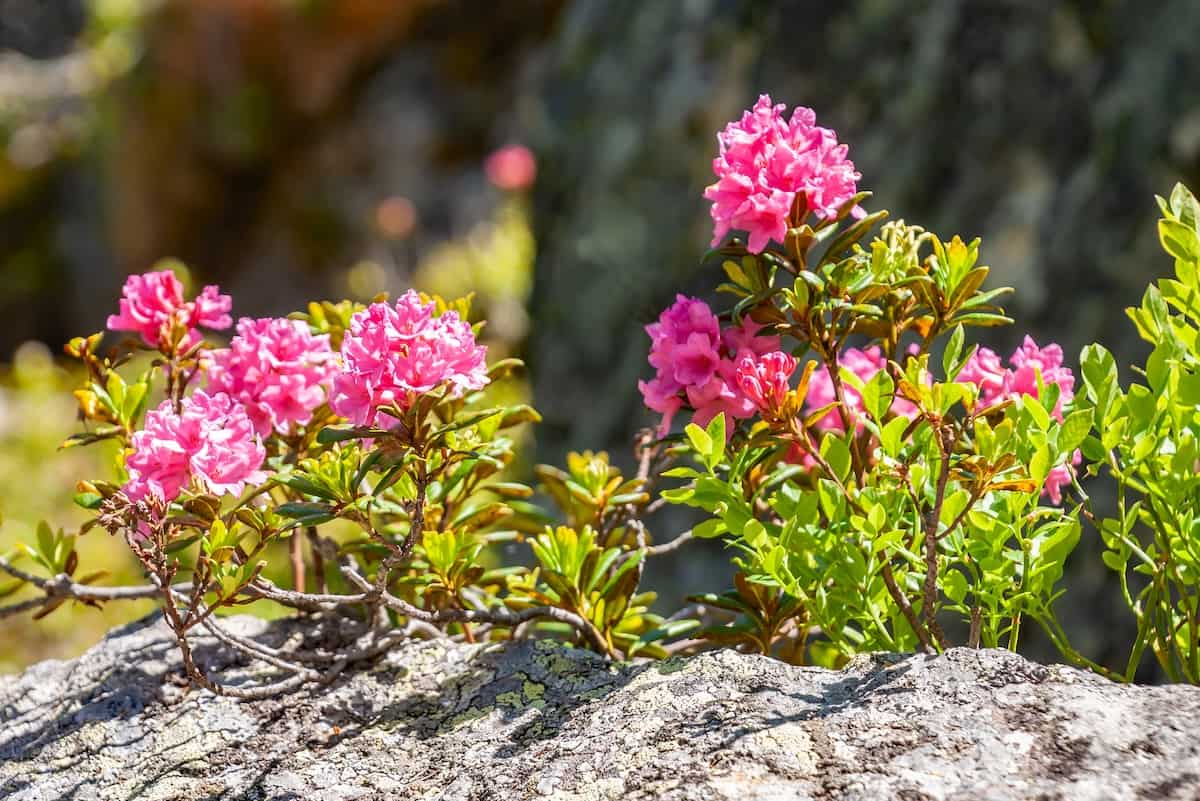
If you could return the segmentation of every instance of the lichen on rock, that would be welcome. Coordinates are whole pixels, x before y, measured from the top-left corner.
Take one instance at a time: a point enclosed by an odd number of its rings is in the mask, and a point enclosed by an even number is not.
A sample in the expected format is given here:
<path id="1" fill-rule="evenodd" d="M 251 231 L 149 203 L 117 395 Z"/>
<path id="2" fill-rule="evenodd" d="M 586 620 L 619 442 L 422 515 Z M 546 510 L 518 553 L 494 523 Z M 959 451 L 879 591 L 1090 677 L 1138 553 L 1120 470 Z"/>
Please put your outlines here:
<path id="1" fill-rule="evenodd" d="M 155 616 L 121 629 L 75 661 L 42 663 L 0 683 L 0 797 L 11 801 L 139 799 L 302 799 L 314 801 L 405 799 L 738 799 L 1021 799 L 1194 798 L 1200 789 L 1200 689 L 1189 687 L 1126 687 L 1068 667 L 1036 665 L 1005 651 L 955 649 L 938 657 L 881 655 L 856 659 L 842 671 L 795 667 L 765 658 L 721 650 L 666 662 L 613 665 L 593 654 L 548 642 L 472 645 L 416 640 L 395 649 L 373 667 L 344 675 L 332 685 L 266 701 L 241 702 L 200 691 L 184 692 L 171 680 L 181 669 L 169 630 Z M 232 682 L 255 678 L 238 655 L 199 637 L 197 658 Z M 285 639 L 296 623 L 240 617 L 225 620 L 231 631 L 268 642 Z"/>

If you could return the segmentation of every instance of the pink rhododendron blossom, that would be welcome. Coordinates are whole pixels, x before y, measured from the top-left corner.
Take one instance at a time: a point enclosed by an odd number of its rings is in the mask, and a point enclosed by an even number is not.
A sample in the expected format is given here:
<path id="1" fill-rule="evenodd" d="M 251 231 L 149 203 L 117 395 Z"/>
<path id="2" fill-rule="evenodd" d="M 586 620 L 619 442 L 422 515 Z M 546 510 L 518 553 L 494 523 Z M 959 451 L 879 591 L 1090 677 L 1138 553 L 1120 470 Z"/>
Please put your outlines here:
<path id="1" fill-rule="evenodd" d="M 860 175 L 846 156 L 848 147 L 838 143 L 836 132 L 817 126 L 814 111 L 798 106 L 788 121 L 784 119 L 785 105 L 773 105 L 769 96 L 764 94 L 738 121 L 730 122 L 718 137 L 719 153 L 712 166 L 718 181 L 706 188 L 704 196 L 712 201 L 711 214 L 715 224 L 713 246 L 717 246 L 731 229 L 745 230 L 749 236 L 747 250 L 756 253 L 762 252 L 771 239 L 783 243 L 788 227 L 788 217 L 796 195 L 803 192 L 809 209 L 821 219 L 835 216 L 839 208 L 855 195 Z"/>
<path id="2" fill-rule="evenodd" d="M 1057 385 L 1061 391 L 1052 414 L 1059 422 L 1063 420 L 1062 407 L 1074 398 L 1074 373 L 1063 365 L 1063 352 L 1060 346 L 1052 343 L 1041 349 L 1031 337 L 1026 336 L 1021 345 L 1009 359 L 1009 367 L 1005 367 L 994 352 L 986 348 L 978 348 L 959 373 L 956 380 L 975 384 L 980 390 L 979 403 L 986 407 L 1020 395 L 1039 398 L 1039 377 L 1042 386 Z M 1043 493 L 1056 504 L 1061 502 L 1061 488 L 1071 482 L 1073 473 L 1069 465 L 1063 464 L 1053 467 L 1044 484 Z M 1078 450 L 1072 454 L 1072 465 L 1078 465 L 1083 457 Z"/>
<path id="3" fill-rule="evenodd" d="M 230 296 L 220 294 L 217 286 L 206 286 L 194 301 L 184 301 L 183 285 L 170 270 L 129 276 L 124 285 L 119 314 L 108 316 L 107 327 L 113 331 L 128 331 L 138 333 L 147 345 L 159 348 L 163 343 L 163 337 L 172 322 L 179 322 L 188 329 L 181 346 L 184 350 L 200 341 L 202 335 L 195 329 L 202 327 L 214 330 L 225 330 L 233 324 L 229 313 L 233 305 Z"/>
<path id="4" fill-rule="evenodd" d="M 985 347 L 979 347 L 964 364 L 957 376 L 956 381 L 973 384 L 979 389 L 979 402 L 985 407 L 993 405 L 1003 397 L 1007 371 L 995 352 Z"/>
<path id="5" fill-rule="evenodd" d="M 880 346 L 872 346 L 864 350 L 853 348 L 846 348 L 839 358 L 839 365 L 845 368 L 864 382 L 871 380 L 879 371 L 886 369 L 887 360 L 883 355 Z M 828 369 L 822 365 L 815 370 L 810 381 L 806 398 L 806 405 L 810 412 L 836 402 L 836 393 Z M 843 392 L 846 411 L 855 422 L 856 431 L 862 431 L 862 398 L 857 389 L 843 381 Z M 836 407 L 814 424 L 817 429 L 828 431 L 844 431 L 843 414 Z M 893 414 L 911 419 L 915 418 L 917 410 L 913 403 L 896 396 L 890 409 Z"/>
<path id="6" fill-rule="evenodd" d="M 746 353 L 739 358 L 736 369 L 737 385 L 742 391 L 756 406 L 760 413 L 768 415 L 776 415 L 782 408 L 786 397 L 790 390 L 790 379 L 797 366 L 796 359 L 789 354 L 779 351 L 773 351 L 756 358 L 752 353 Z"/>
<path id="7" fill-rule="evenodd" d="M 1061 422 L 1063 404 L 1073 400 L 1074 377 L 1071 370 L 1063 366 L 1063 351 L 1059 345 L 1052 343 L 1040 349 L 1031 337 L 1026 336 L 1022 344 L 1009 359 L 1012 368 L 1008 374 L 1004 390 L 1008 395 L 1022 394 L 1037 397 L 1039 376 L 1044 387 L 1056 383 L 1061 390 L 1052 415 Z"/>
<path id="8" fill-rule="evenodd" d="M 693 422 L 704 427 L 720 413 L 724 413 L 727 421 L 726 432 L 727 437 L 732 435 L 734 420 L 751 418 L 756 411 L 755 405 L 737 386 L 734 362 L 730 359 L 722 359 L 717 374 L 704 384 L 688 386 L 685 393 L 688 402 L 695 410 Z"/>
<path id="9" fill-rule="evenodd" d="M 392 306 L 379 302 L 355 314 L 343 339 L 341 370 L 335 377 L 329 404 L 334 411 L 358 425 L 374 425 L 378 419 L 378 406 L 396 403 L 402 408 L 409 408 L 417 395 L 445 385 L 453 396 L 480 389 L 488 383 L 485 347 L 477 344 L 471 326 L 452 310 L 434 317 L 435 304 L 422 302 L 418 294 L 410 289 Z"/>
<path id="10" fill-rule="evenodd" d="M 1063 353 L 1060 346 L 1052 343 L 1041 349 L 1031 337 L 1026 336 L 1022 344 L 1009 359 L 1009 367 L 1005 367 L 997 355 L 988 348 L 978 348 L 959 373 L 957 381 L 974 383 L 980 390 L 979 400 L 985 407 L 1018 395 L 1037 397 L 1039 375 L 1043 385 L 1056 384 L 1060 387 L 1060 395 L 1052 416 L 1062 421 L 1062 406 L 1073 399 L 1074 377 L 1071 370 L 1063 366 Z"/>
<path id="11" fill-rule="evenodd" d="M 182 401 L 180 412 L 176 413 L 171 401 L 167 400 L 146 414 L 144 428 L 132 435 L 132 451 L 125 460 L 130 479 L 122 489 L 131 500 L 140 501 L 151 495 L 168 502 L 177 498 L 184 488 L 191 484 L 203 491 L 218 495 L 241 493 L 247 484 L 261 482 L 267 477 L 260 469 L 265 458 L 265 450 L 243 406 L 224 393 L 209 394 L 201 390 Z"/>
<path id="12" fill-rule="evenodd" d="M 209 391 L 224 392 L 244 406 L 258 434 L 265 438 L 274 431 L 285 434 L 308 422 L 313 412 L 324 400 L 335 369 L 335 355 L 330 348 L 328 335 L 313 335 L 303 321 L 278 318 L 255 319 L 243 318 L 238 322 L 237 333 L 228 348 L 212 352 L 206 360 Z"/>
<path id="13" fill-rule="evenodd" d="M 537 172 L 537 165 L 535 157 L 527 147 L 515 143 L 500 148 L 489 155 L 485 162 L 484 168 L 489 181 L 498 188 L 509 192 L 527 188 L 534 182 Z"/>
<path id="14" fill-rule="evenodd" d="M 650 381 L 639 381 L 639 387 L 647 407 L 663 415 L 659 430 L 662 437 L 668 433 L 674 415 L 686 405 L 695 411 L 693 421 L 704 426 L 719 413 L 724 412 L 729 420 L 750 418 L 755 412 L 756 406 L 738 386 L 735 363 L 743 355 L 757 356 L 779 349 L 779 337 L 757 335 L 762 326 L 746 320 L 740 325 L 723 328 L 707 304 L 697 299 L 678 294 L 676 301 L 645 329 L 652 341 L 648 361 L 656 370 L 656 377 Z M 731 435 L 734 426 L 728 425 L 726 431 Z"/>
<path id="15" fill-rule="evenodd" d="M 780 339 L 776 336 L 760 336 L 758 332 L 764 327 L 745 317 L 740 326 L 728 326 L 721 333 L 721 339 L 727 351 L 736 354 L 742 354 L 746 352 L 759 356 L 778 350 Z"/>

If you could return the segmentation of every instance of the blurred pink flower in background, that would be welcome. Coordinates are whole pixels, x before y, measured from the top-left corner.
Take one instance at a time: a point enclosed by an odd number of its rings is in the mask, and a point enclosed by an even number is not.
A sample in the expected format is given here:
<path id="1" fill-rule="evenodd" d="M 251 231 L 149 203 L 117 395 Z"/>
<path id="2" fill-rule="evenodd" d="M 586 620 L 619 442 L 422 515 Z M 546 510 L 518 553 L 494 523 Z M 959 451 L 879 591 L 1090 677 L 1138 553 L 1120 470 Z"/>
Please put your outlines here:
<path id="1" fill-rule="evenodd" d="M 354 315 L 343 339 L 341 371 L 335 376 L 330 401 L 333 410 L 357 425 L 374 425 L 378 417 L 377 407 L 394 403 L 408 409 L 417 393 L 425 393 L 445 384 L 453 396 L 480 389 L 488 383 L 485 347 L 477 344 L 471 326 L 452 310 L 434 317 L 434 303 L 423 303 L 415 291 L 409 290 L 392 306 L 378 302 Z"/>
<path id="2" fill-rule="evenodd" d="M 258 434 L 265 438 L 275 431 L 283 434 L 290 433 L 309 420 L 314 410 L 325 400 L 326 390 L 336 368 L 336 357 L 330 348 L 328 335 L 313 335 L 303 321 L 278 318 L 252 319 L 243 317 L 238 323 L 238 333 L 226 349 L 213 351 L 206 359 L 209 391 L 226 393 L 244 406 Z"/>
<path id="3" fill-rule="evenodd" d="M 217 495 L 241 493 L 247 484 L 266 480 L 261 468 L 265 457 L 265 450 L 243 406 L 223 393 L 209 394 L 200 390 L 182 400 L 180 412 L 176 413 L 171 401 L 167 400 L 146 414 L 144 428 L 132 434 L 132 451 L 125 460 L 130 479 L 122 489 L 129 498 L 138 501 L 152 495 L 169 502 L 174 500 L 192 480 L 198 489 Z"/>
<path id="4" fill-rule="evenodd" d="M 167 323 L 178 321 L 187 327 L 188 331 L 181 345 L 184 350 L 202 340 L 197 326 L 220 331 L 232 326 L 232 300 L 230 296 L 220 294 L 217 286 L 206 286 L 193 302 L 185 302 L 183 285 L 170 270 L 128 276 L 124 285 L 119 314 L 109 316 L 106 327 L 113 331 L 127 331 L 139 334 L 147 345 L 160 348 Z"/>
<path id="5" fill-rule="evenodd" d="M 518 191 L 532 186 L 537 174 L 537 165 L 535 156 L 527 147 L 517 144 L 510 144 L 493 151 L 485 161 L 484 167 L 488 180 L 497 188 L 507 191 Z"/>
<path id="6" fill-rule="evenodd" d="M 785 104 L 773 105 L 769 96 L 764 94 L 738 121 L 728 123 L 724 131 L 718 134 L 719 154 L 712 164 L 717 181 L 705 189 L 704 197 L 712 201 L 711 215 L 715 224 L 712 245 L 718 246 L 731 229 L 744 230 L 749 234 L 747 249 L 754 253 L 762 252 L 771 240 L 783 243 L 788 229 L 788 217 L 796 194 L 804 193 L 810 211 L 822 219 L 831 218 L 857 191 L 856 183 L 861 177 L 847 157 L 847 146 L 838 143 L 836 132 L 817 126 L 814 111 L 798 106 L 788 121 L 784 121 Z"/>

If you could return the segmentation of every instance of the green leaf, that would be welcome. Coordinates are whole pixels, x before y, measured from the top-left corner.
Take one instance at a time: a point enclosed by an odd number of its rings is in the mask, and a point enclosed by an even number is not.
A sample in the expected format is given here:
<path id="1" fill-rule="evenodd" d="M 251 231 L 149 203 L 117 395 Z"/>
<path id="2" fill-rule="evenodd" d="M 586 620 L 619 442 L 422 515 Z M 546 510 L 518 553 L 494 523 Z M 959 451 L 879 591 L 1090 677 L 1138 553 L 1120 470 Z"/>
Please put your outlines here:
<path id="1" fill-rule="evenodd" d="M 319 444 L 330 444 L 350 440 L 377 436 L 386 432 L 379 430 L 373 430 L 360 427 L 341 427 L 327 426 L 318 432 L 316 439 Z"/>
<path id="2" fill-rule="evenodd" d="M 724 412 L 720 412 L 709 423 L 706 432 L 710 440 L 707 463 L 711 471 L 723 459 L 727 430 L 727 425 Z"/>
<path id="3" fill-rule="evenodd" d="M 747 521 L 742 531 L 741 538 L 751 547 L 758 550 L 768 543 L 768 535 L 765 526 L 759 521 L 753 518 Z"/>
<path id="4" fill-rule="evenodd" d="M 899 457 L 903 445 L 902 436 L 910 423 L 906 418 L 898 416 L 886 423 L 881 430 L 880 441 L 885 453 L 890 457 L 895 458 Z"/>
<path id="5" fill-rule="evenodd" d="M 503 416 L 499 425 L 499 429 L 506 429 L 524 423 L 536 423 L 541 422 L 542 418 L 540 414 L 533 407 L 526 404 L 522 404 L 505 409 Z"/>
<path id="6" fill-rule="evenodd" d="M 1101 554 L 1101 558 L 1105 565 L 1115 572 L 1121 573 L 1125 572 L 1128 562 L 1128 557 L 1113 551 L 1105 551 Z"/>
<path id="7" fill-rule="evenodd" d="M 646 644 L 666 639 L 673 639 L 701 627 L 701 622 L 693 619 L 670 621 L 642 635 L 638 642 L 642 644 Z"/>
<path id="8" fill-rule="evenodd" d="M 696 478 L 702 474 L 692 468 L 684 466 L 680 466 L 663 471 L 660 475 L 664 477 L 675 478 Z"/>
<path id="9" fill-rule="evenodd" d="M 1091 431 L 1093 414 L 1086 410 L 1077 410 L 1068 415 L 1058 431 L 1058 446 L 1060 451 L 1070 454 L 1076 450 Z"/>
<path id="10" fill-rule="evenodd" d="M 322 503 L 304 502 L 289 502 L 276 507 L 276 511 L 282 516 L 290 518 L 299 518 L 318 515 L 332 514 L 333 509 L 330 505 Z"/>
<path id="11" fill-rule="evenodd" d="M 961 604 L 965 599 L 968 589 L 968 583 L 966 578 L 960 570 L 950 570 L 945 575 L 942 582 L 942 588 L 944 593 L 951 601 Z"/>
<path id="12" fill-rule="evenodd" d="M 693 423 L 689 423 L 685 429 L 685 433 L 695 452 L 706 461 L 712 449 L 713 445 L 712 437 L 703 429 Z"/>
<path id="13" fill-rule="evenodd" d="M 964 327 L 960 324 L 954 327 L 943 353 L 942 363 L 946 380 L 953 381 L 962 366 L 959 362 L 965 340 Z"/>
<path id="14" fill-rule="evenodd" d="M 878 422 L 883 420 L 891 406 L 894 395 L 894 382 L 885 370 L 879 370 L 874 375 L 862 388 L 860 392 L 865 410 L 871 415 L 872 419 Z"/>
<path id="15" fill-rule="evenodd" d="M 847 444 L 837 435 L 830 433 L 823 438 L 820 448 L 820 453 L 829 465 L 835 476 L 844 483 L 849 476 L 851 467 L 851 457 Z"/>

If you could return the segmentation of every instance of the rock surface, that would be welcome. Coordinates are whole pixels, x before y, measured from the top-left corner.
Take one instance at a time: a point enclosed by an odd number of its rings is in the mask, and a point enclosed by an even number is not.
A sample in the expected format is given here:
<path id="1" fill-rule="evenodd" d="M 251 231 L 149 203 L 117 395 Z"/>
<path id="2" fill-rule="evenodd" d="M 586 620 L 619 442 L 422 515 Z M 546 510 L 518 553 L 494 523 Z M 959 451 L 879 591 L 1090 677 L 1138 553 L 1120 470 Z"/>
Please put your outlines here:
<path id="1" fill-rule="evenodd" d="M 737 799 L 741 801 L 806 799 L 1195 799 L 1200 793 L 1200 689 L 1185 687 L 1123 687 L 1067 667 L 1036 665 L 1008 652 L 953 650 L 940 657 L 863 657 L 839 673 L 723 651 L 658 663 L 613 666 L 590 654 L 545 642 L 470 647 L 432 641 L 414 642 L 327 688 L 268 701 L 243 703 L 202 692 L 183 693 L 166 679 L 180 668 L 169 634 L 156 616 L 116 631 L 77 661 L 44 662 L 0 684 L 0 798 L 12 801 L 63 799 L 268 799 L 301 801 L 400 799 Z M 198 659 L 233 682 L 250 670 L 212 641 L 199 641 Z M 230 618 L 229 629 L 277 643 L 291 624 Z"/>

